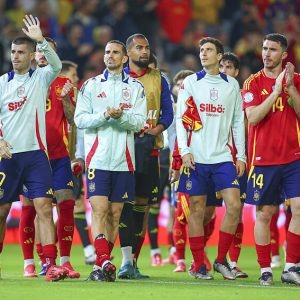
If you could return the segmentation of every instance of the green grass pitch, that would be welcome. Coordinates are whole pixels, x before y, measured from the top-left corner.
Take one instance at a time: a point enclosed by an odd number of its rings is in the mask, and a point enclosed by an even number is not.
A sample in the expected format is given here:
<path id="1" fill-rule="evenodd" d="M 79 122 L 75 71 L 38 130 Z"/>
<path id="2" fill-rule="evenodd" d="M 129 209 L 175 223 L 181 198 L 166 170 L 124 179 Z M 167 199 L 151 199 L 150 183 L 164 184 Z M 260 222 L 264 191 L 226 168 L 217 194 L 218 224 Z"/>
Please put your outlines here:
<path id="1" fill-rule="evenodd" d="M 146 280 L 138 280 L 118 281 L 114 283 L 85 281 L 92 268 L 84 264 L 83 253 L 81 246 L 74 246 L 72 252 L 72 262 L 74 266 L 81 274 L 81 278 L 77 280 L 68 279 L 60 282 L 47 283 L 43 277 L 35 278 L 23 278 L 23 263 L 21 250 L 19 245 L 5 245 L 4 250 L 0 257 L 1 269 L 0 292 L 1 300 L 24 299 L 38 299 L 42 300 L 53 299 L 80 300 L 91 299 L 124 300 L 128 299 L 135 300 L 160 299 L 164 300 L 171 299 L 238 299 L 242 300 L 249 299 L 257 300 L 262 299 L 299 299 L 300 287 L 282 285 L 280 281 L 281 268 L 274 270 L 275 285 L 271 287 L 260 287 L 258 283 L 259 271 L 254 248 L 243 248 L 240 260 L 240 267 L 249 274 L 249 278 L 232 281 L 223 280 L 220 274 L 214 273 L 214 281 L 202 281 L 191 278 L 185 273 L 173 273 L 174 265 L 167 265 L 160 267 L 150 267 L 149 247 L 144 247 L 139 260 L 139 267 L 142 272 L 152 277 Z M 113 262 L 119 267 L 121 254 L 118 246 L 113 252 L 115 258 Z M 211 261 L 216 257 L 216 247 L 210 247 L 206 250 Z M 167 257 L 167 248 L 163 246 L 162 251 L 164 257 Z M 187 250 L 187 264 L 192 260 L 188 249 Z"/>

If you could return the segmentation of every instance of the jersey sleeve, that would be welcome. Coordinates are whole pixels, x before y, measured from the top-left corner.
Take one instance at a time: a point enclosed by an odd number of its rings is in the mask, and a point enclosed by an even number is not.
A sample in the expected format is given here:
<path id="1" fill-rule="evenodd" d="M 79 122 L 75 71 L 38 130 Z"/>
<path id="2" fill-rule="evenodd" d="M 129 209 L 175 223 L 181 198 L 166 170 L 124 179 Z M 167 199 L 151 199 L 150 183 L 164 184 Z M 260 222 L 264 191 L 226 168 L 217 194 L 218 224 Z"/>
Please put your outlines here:
<path id="1" fill-rule="evenodd" d="M 186 102 L 187 100 L 191 95 L 191 94 L 188 89 L 188 78 L 184 80 L 178 95 L 176 113 L 176 129 L 178 145 L 179 150 L 182 157 L 186 154 L 191 153 L 191 151 L 189 147 L 188 146 L 188 139 L 187 132 L 183 125 L 182 118 L 183 115 L 187 108 Z"/>
<path id="2" fill-rule="evenodd" d="M 102 126 L 110 121 L 104 117 L 105 110 L 101 110 L 100 112 L 94 113 L 93 112 L 91 94 L 92 85 L 93 79 L 89 79 L 81 88 L 78 97 L 78 99 L 75 111 L 74 120 L 75 123 L 78 128 L 87 129 L 97 128 Z"/>
<path id="3" fill-rule="evenodd" d="M 247 107 L 255 106 L 259 105 L 261 102 L 259 91 L 256 81 L 253 75 L 251 75 L 244 83 L 242 93 L 243 105 L 243 107 L 244 111 Z"/>
<path id="4" fill-rule="evenodd" d="M 45 39 L 44 40 L 41 44 L 37 44 L 37 48 L 43 52 L 48 62 L 47 66 L 43 68 L 39 68 L 39 73 L 40 71 L 42 75 L 41 77 L 42 83 L 43 83 L 48 87 L 58 75 L 60 73 L 62 66 L 62 64 L 57 54 L 56 53 Z"/>

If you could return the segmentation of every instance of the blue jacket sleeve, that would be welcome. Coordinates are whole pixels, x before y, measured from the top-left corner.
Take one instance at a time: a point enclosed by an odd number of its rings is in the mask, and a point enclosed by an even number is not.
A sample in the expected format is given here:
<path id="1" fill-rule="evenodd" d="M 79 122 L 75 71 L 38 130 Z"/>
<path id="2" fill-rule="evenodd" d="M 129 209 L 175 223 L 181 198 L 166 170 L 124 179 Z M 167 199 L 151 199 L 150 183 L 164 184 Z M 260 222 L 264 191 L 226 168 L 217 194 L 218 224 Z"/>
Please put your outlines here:
<path id="1" fill-rule="evenodd" d="M 161 114 L 157 124 L 161 124 L 163 125 L 165 130 L 170 126 L 173 120 L 173 108 L 169 84 L 164 74 L 162 74 L 161 79 L 162 79 L 161 84 L 162 89 L 161 94 Z"/>

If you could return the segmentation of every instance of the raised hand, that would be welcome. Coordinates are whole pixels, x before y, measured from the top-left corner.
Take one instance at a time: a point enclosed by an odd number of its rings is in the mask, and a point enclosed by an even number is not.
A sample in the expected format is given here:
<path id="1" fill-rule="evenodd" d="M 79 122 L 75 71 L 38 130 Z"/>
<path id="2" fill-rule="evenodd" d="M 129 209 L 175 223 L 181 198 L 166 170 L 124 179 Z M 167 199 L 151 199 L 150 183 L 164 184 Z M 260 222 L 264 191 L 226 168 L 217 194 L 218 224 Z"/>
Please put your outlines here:
<path id="1" fill-rule="evenodd" d="M 27 28 L 27 30 L 24 28 L 22 28 L 22 30 L 28 37 L 37 42 L 42 42 L 44 38 L 40 27 L 40 23 L 38 19 L 39 18 L 34 17 L 31 15 L 25 15 L 25 17 L 23 20 L 24 23 Z"/>
<path id="2" fill-rule="evenodd" d="M 285 77 L 286 81 L 286 87 L 288 88 L 294 85 L 294 72 L 295 68 L 293 64 L 289 62 L 286 65 L 285 69 L 286 71 Z"/>
<path id="3" fill-rule="evenodd" d="M 11 155 L 10 149 L 12 149 L 12 146 L 7 142 L 3 139 L 1 139 L 0 142 L 0 157 L 3 158 L 9 159 L 12 157 L 12 153 Z"/>
<path id="4" fill-rule="evenodd" d="M 283 70 L 279 75 L 276 80 L 274 90 L 277 94 L 278 92 L 278 96 L 281 93 L 282 89 L 282 82 L 286 72 L 286 70 Z"/>
<path id="5" fill-rule="evenodd" d="M 67 96 L 72 90 L 73 88 L 73 84 L 69 81 L 67 81 L 64 85 L 61 92 L 61 97 L 63 98 Z"/>

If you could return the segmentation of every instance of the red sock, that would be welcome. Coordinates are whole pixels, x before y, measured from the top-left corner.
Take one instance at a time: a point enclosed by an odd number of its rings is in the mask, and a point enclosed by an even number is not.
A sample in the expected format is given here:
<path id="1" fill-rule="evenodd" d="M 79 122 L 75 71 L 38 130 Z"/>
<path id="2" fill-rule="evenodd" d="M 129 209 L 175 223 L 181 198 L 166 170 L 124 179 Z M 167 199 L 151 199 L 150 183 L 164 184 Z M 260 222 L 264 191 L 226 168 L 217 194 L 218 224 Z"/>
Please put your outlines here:
<path id="1" fill-rule="evenodd" d="M 170 247 L 174 246 L 173 233 L 174 232 L 168 232 L 168 244 Z"/>
<path id="2" fill-rule="evenodd" d="M 215 223 L 216 217 L 215 215 L 205 226 L 204 224 L 204 236 L 205 246 L 207 242 L 210 238 L 213 233 L 215 227 Z"/>
<path id="3" fill-rule="evenodd" d="M 139 243 L 138 244 L 136 248 L 136 251 L 134 255 L 134 259 L 137 261 L 142 247 L 145 239 L 145 237 L 140 237 Z"/>
<path id="4" fill-rule="evenodd" d="M 227 233 L 220 230 L 219 233 L 218 253 L 217 259 L 219 263 L 223 263 L 226 258 L 227 253 L 232 243 L 234 236 L 234 234 Z"/>
<path id="5" fill-rule="evenodd" d="M 110 242 L 108 242 L 109 252 L 111 256 L 112 251 L 114 247 L 114 243 Z"/>
<path id="6" fill-rule="evenodd" d="M 47 267 L 47 271 L 50 267 L 50 266 L 55 265 L 55 261 L 57 256 L 57 250 L 56 245 L 52 244 L 48 244 L 48 245 L 43 246 L 43 251 L 45 258 Z"/>
<path id="7" fill-rule="evenodd" d="M 59 244 L 60 252 L 60 256 L 70 256 L 71 249 L 72 245 L 74 230 L 74 200 L 65 200 L 59 204 L 59 214 L 57 226 L 57 236 Z"/>
<path id="8" fill-rule="evenodd" d="M 198 271 L 199 267 L 203 265 L 204 263 L 204 236 L 198 236 L 196 237 L 189 237 L 190 247 L 193 256 L 194 262 L 194 270 Z"/>
<path id="9" fill-rule="evenodd" d="M 46 260 L 45 256 L 43 252 L 43 248 L 41 243 L 37 243 L 39 244 L 36 244 L 36 251 L 41 261 L 42 265 L 45 265 L 46 264 Z"/>
<path id="10" fill-rule="evenodd" d="M 34 250 L 35 230 L 34 220 L 36 215 L 36 212 L 34 206 L 22 206 L 21 213 L 19 228 L 20 241 L 24 258 L 24 260 L 27 259 L 33 259 L 34 257 L 34 253 L 33 255 Z"/>
<path id="11" fill-rule="evenodd" d="M 94 242 L 94 246 L 96 251 L 97 256 L 96 265 L 102 267 L 103 262 L 110 260 L 110 253 L 109 246 L 108 242 L 105 237 L 104 234 L 101 234 L 97 236 Z"/>
<path id="12" fill-rule="evenodd" d="M 176 254 L 177 260 L 181 259 L 185 259 L 185 255 L 186 239 L 187 239 L 186 232 L 186 224 L 181 224 L 183 223 L 179 222 L 177 218 L 175 218 L 173 229 L 173 237 L 175 245 L 176 250 Z"/>
<path id="13" fill-rule="evenodd" d="M 292 213 L 290 212 L 286 212 L 286 219 L 285 226 L 286 234 L 287 234 L 289 227 L 290 222 L 292 217 Z"/>
<path id="14" fill-rule="evenodd" d="M 240 255 L 244 228 L 243 223 L 239 223 L 236 230 L 232 243 L 229 250 L 229 256 L 231 261 L 233 262 L 237 262 Z"/>
<path id="15" fill-rule="evenodd" d="M 257 260 L 260 266 L 260 268 L 269 268 L 271 264 L 271 244 L 265 245 L 260 245 L 256 244 L 256 250 L 258 259 Z"/>
<path id="16" fill-rule="evenodd" d="M 0 253 L 2 253 L 3 247 L 3 242 L 1 242 L 0 245 Z"/>
<path id="17" fill-rule="evenodd" d="M 279 254 L 279 231 L 277 226 L 278 216 L 279 218 L 279 213 L 276 213 L 272 215 L 272 217 L 270 225 L 270 229 L 271 245 L 271 252 L 272 256 L 278 256 Z"/>
<path id="18" fill-rule="evenodd" d="M 286 262 L 289 263 L 295 263 L 295 264 L 300 262 L 300 235 L 288 231 L 287 234 L 287 238 L 286 257 Z"/>

